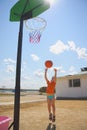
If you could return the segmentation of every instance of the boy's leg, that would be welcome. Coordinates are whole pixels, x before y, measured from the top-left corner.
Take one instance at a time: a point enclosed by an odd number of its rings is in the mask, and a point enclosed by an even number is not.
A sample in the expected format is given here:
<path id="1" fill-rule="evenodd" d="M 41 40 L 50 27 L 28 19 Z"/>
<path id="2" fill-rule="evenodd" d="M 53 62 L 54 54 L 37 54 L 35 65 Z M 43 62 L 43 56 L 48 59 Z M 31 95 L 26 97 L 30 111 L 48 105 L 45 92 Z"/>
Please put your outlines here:
<path id="1" fill-rule="evenodd" d="M 53 116 L 53 123 L 55 120 L 55 98 L 52 99 L 52 104 Z"/>
<path id="2" fill-rule="evenodd" d="M 53 98 L 52 101 L 52 106 L 53 114 L 55 117 L 55 98 Z"/>
<path id="3" fill-rule="evenodd" d="M 48 107 L 49 116 L 49 120 L 52 120 L 52 116 L 51 109 L 51 101 L 48 97 L 47 101 Z"/>
<path id="4" fill-rule="evenodd" d="M 50 99 L 47 99 L 48 111 L 50 115 L 51 112 L 51 103 Z"/>

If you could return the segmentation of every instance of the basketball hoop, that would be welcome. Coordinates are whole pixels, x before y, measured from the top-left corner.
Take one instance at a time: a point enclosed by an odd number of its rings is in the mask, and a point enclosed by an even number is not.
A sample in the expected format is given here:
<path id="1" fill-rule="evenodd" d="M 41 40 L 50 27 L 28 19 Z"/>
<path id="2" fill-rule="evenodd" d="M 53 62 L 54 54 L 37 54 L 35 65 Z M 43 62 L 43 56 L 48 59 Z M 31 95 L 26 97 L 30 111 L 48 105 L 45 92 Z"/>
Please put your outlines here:
<path id="1" fill-rule="evenodd" d="M 40 40 L 42 33 L 44 30 L 47 24 L 45 20 L 44 19 L 39 17 L 36 17 L 31 19 L 25 20 L 25 25 L 27 29 L 29 32 L 29 42 L 32 43 L 39 43 L 40 41 Z"/>

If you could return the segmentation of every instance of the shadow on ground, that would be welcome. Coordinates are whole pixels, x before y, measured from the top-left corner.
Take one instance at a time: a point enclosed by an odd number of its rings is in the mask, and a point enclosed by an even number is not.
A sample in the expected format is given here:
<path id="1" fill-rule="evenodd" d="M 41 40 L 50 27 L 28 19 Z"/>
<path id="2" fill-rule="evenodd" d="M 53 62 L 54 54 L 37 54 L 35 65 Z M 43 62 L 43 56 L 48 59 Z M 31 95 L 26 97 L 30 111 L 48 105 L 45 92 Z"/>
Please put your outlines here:
<path id="1" fill-rule="evenodd" d="M 47 130 L 56 130 L 56 125 L 55 125 L 51 123 L 49 123 L 46 129 Z"/>

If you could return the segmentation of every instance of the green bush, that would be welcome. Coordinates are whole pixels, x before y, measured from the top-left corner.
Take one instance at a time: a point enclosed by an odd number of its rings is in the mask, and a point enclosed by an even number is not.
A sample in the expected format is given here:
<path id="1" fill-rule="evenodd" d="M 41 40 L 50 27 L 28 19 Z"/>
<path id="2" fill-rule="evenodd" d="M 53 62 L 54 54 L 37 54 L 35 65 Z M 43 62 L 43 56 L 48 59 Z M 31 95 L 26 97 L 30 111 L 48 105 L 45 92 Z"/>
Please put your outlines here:
<path id="1" fill-rule="evenodd" d="M 46 93 L 46 87 L 41 87 L 39 90 L 39 92 L 43 92 Z"/>

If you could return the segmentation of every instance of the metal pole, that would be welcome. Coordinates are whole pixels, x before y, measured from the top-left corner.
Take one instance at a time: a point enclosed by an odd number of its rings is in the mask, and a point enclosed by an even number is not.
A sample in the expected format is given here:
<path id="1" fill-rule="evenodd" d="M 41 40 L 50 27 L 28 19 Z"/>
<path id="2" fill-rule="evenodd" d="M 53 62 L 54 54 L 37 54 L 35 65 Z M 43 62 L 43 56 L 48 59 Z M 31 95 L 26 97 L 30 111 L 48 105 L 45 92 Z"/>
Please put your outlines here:
<path id="1" fill-rule="evenodd" d="M 24 18 L 23 14 L 27 5 L 27 2 L 28 4 L 29 0 L 27 0 L 24 7 L 23 11 L 21 15 L 20 24 L 19 30 L 18 45 L 17 56 L 16 71 L 16 79 L 15 88 L 15 92 L 14 107 L 14 120 L 13 125 L 14 123 L 13 130 L 19 130 L 19 126 L 20 112 L 20 86 L 21 72 L 21 64 L 22 50 L 22 45 L 23 31 L 23 22 Z"/>
<path id="2" fill-rule="evenodd" d="M 16 70 L 16 79 L 15 88 L 15 92 L 14 107 L 14 123 L 13 130 L 19 130 L 19 124 L 20 110 L 20 84 L 21 70 L 21 59 L 22 55 L 21 57 L 22 53 L 22 44 L 23 30 L 23 20 L 21 17 L 20 24 L 19 32 L 18 43 L 17 57 Z"/>

